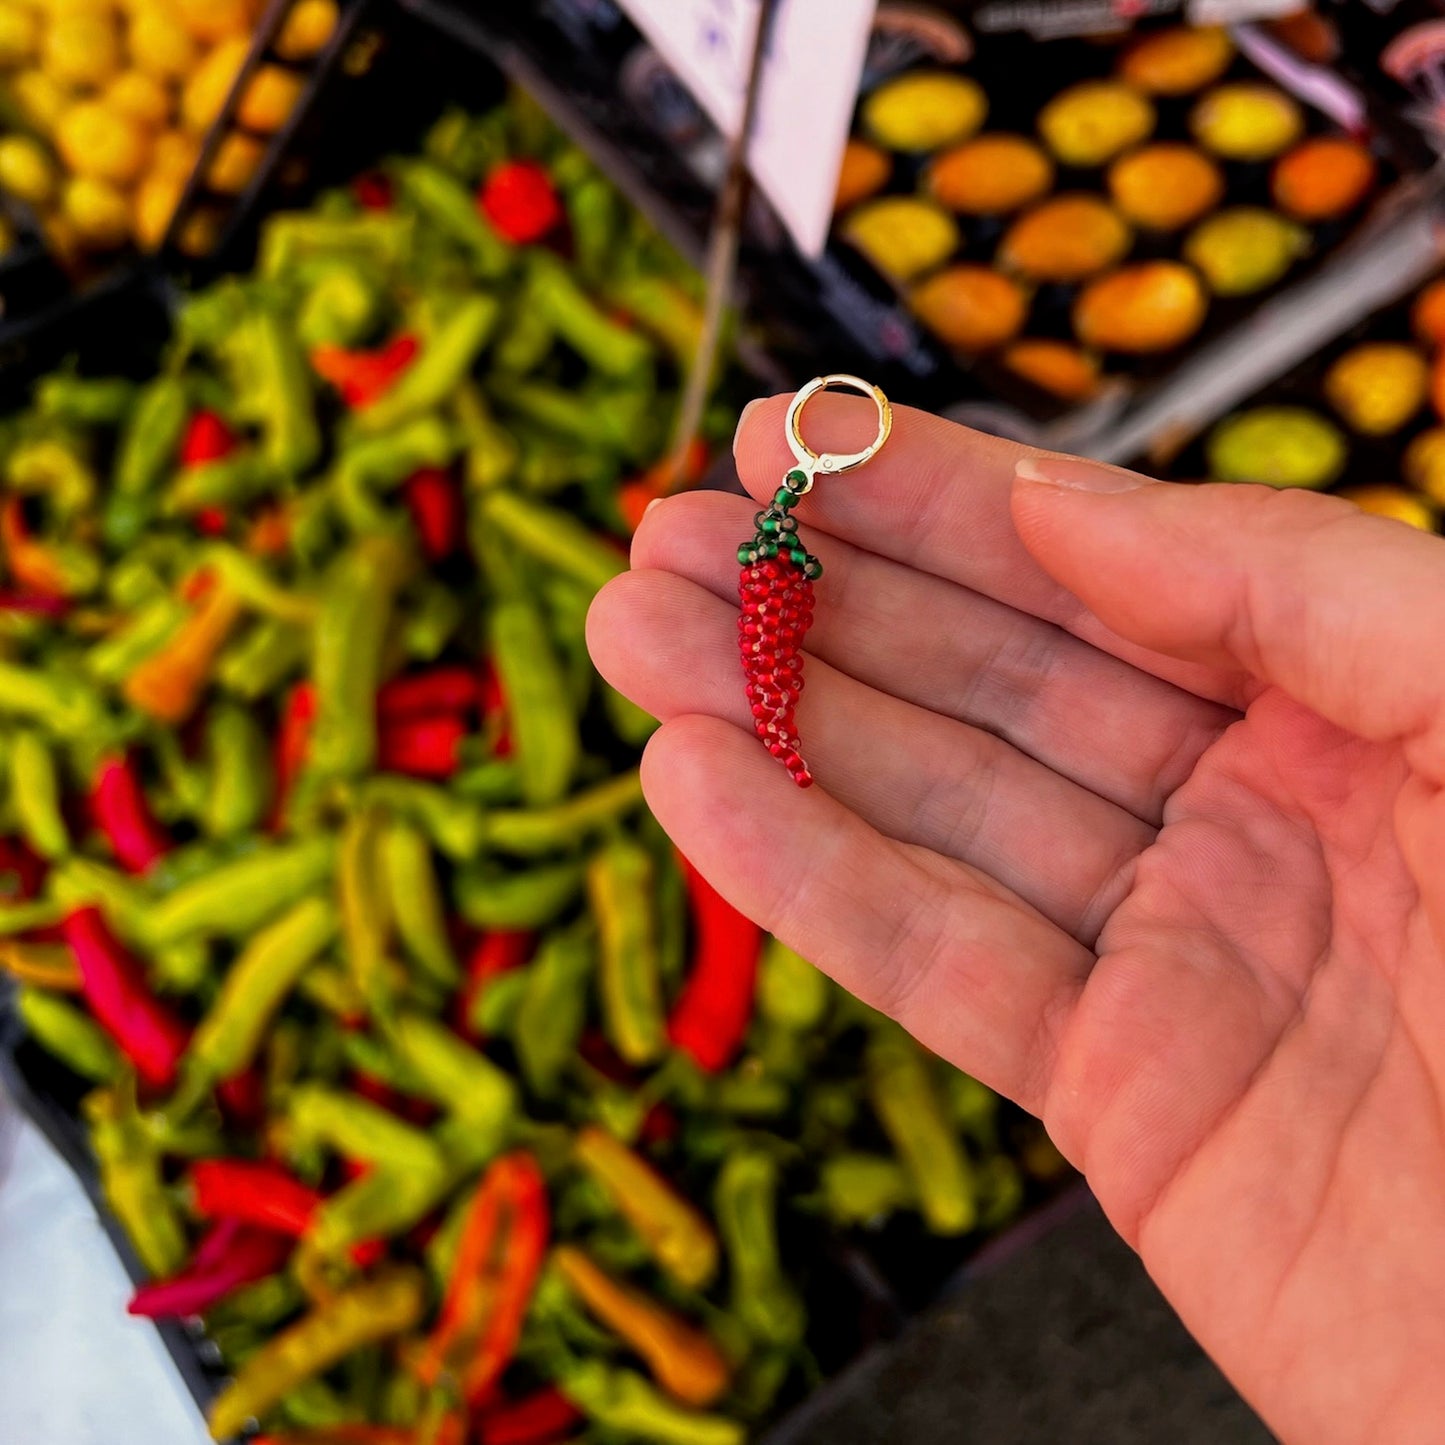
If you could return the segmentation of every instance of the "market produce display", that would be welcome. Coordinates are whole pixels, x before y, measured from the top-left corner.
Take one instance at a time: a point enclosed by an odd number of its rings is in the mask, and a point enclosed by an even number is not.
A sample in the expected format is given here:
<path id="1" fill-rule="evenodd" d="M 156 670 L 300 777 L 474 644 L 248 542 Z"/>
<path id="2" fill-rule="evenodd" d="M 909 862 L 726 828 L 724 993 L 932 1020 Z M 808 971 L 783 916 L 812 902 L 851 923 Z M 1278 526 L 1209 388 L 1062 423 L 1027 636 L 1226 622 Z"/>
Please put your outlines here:
<path id="1" fill-rule="evenodd" d="M 253 30 L 266 8 L 259 0 L 5 0 L 0 5 L 0 188 L 38 213 L 51 246 L 67 260 L 132 244 L 153 251 L 165 236 L 199 158 L 206 133 L 216 123 L 249 55 Z M 235 196 L 245 190 L 260 168 L 268 138 L 285 123 L 301 95 L 304 77 L 297 71 L 327 44 L 339 20 L 338 0 L 296 0 L 278 34 L 271 57 L 253 73 L 239 101 L 235 127 L 225 135 L 209 166 L 205 184 L 218 195 Z M 183 249 L 204 254 L 211 244 L 202 218 L 191 235 L 181 238 Z"/>
<path id="2" fill-rule="evenodd" d="M 1104 372 L 1151 369 L 1201 333 L 1224 300 L 1258 297 L 1336 241 L 1380 190 L 1382 169 L 1367 140 L 1344 134 L 1238 57 L 1225 30 L 1179 28 L 1150 31 L 1110 52 L 1072 41 L 1038 48 L 1028 66 L 998 64 L 984 38 L 970 59 L 947 67 L 931 62 L 881 80 L 861 101 L 838 187 L 835 235 L 891 280 L 922 325 L 962 358 L 976 357 L 1064 403 L 1088 398 Z M 1112 73 L 1097 75 L 1101 52 Z"/>
<path id="3" fill-rule="evenodd" d="M 586 658 L 582 621 L 594 590 L 625 567 L 626 524 L 654 494 L 676 377 L 700 327 L 695 282 L 586 160 L 521 99 L 479 120 L 447 114 L 424 147 L 265 227 L 256 271 L 186 300 L 160 371 L 148 383 L 57 373 L 0 434 L 0 963 L 28 1036 L 93 1086 L 82 1106 L 104 1197 L 147 1275 L 130 1308 L 152 1318 L 199 1316 L 233 1376 L 209 1409 L 218 1439 L 258 1422 L 264 1440 L 322 1445 L 630 1439 L 729 1445 L 816 1378 L 822 1342 L 840 1322 L 808 1307 L 826 1289 L 827 1243 L 898 1216 L 953 1237 L 996 1230 L 1060 1164 L 1037 1130 L 758 931 L 679 858 L 643 809 L 635 761 L 652 721 L 599 681 Z"/>
<path id="4" fill-rule="evenodd" d="M 1200 443 L 1155 469 L 1170 475 L 1335 490 L 1365 508 L 1427 530 L 1438 530 L 1445 501 L 1445 280 L 1436 278 L 1400 302 L 1377 313 L 1349 337 L 1267 388 L 1248 404 L 1216 423 Z"/>

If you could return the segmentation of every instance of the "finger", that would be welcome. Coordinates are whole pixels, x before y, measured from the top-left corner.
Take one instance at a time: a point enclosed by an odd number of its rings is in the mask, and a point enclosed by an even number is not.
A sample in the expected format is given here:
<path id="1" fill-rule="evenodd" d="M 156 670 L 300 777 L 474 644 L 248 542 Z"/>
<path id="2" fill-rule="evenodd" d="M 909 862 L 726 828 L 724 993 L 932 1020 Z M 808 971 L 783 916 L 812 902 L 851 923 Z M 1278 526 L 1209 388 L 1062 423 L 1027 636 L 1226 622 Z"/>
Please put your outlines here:
<path id="1" fill-rule="evenodd" d="M 911 408 L 895 407 L 892 436 L 873 460 L 847 475 L 821 478 L 796 511 L 804 534 L 811 527 L 961 585 L 1065 628 L 1096 647 L 1203 697 L 1234 707 L 1248 700 L 1236 674 L 1154 654 L 1101 624 L 1027 552 L 1017 536 L 1008 508 L 1015 464 L 1036 449 L 976 432 Z M 754 499 L 769 499 L 795 461 L 785 441 L 784 420 L 790 397 L 780 395 L 752 404 L 740 424 L 734 448 L 741 479 Z M 854 451 L 872 440 L 877 421 L 872 403 L 862 398 L 824 393 L 810 403 L 804 415 L 803 431 L 814 450 Z M 827 568 L 826 538 L 811 546 Z"/>
<path id="2" fill-rule="evenodd" d="M 1439 540 L 1393 521 L 1367 515 L 1338 497 L 1231 484 L 1172 486 L 1074 459 L 1039 458 L 1021 470 L 1013 504 L 1019 532 L 1035 556 L 1110 627 L 1148 648 L 1216 668 L 1241 668 L 1260 683 L 1276 686 L 1337 725 L 1374 741 L 1403 741 L 1411 764 L 1438 781 L 1445 778 L 1445 681 L 1432 661 L 1445 630 L 1445 548 Z"/>
<path id="3" fill-rule="evenodd" d="M 1238 715 L 1110 656 L 1049 623 L 941 578 L 833 538 L 826 573 L 817 583 L 817 617 L 808 638 L 809 652 L 871 687 L 995 733 L 1032 758 L 1153 824 L 1160 822 L 1164 801 L 1192 771 L 1198 757 Z M 670 570 L 695 581 L 735 607 L 739 572 L 733 556 L 738 539 L 751 529 L 752 503 L 714 492 L 676 496 L 648 515 L 633 541 L 633 566 Z"/>
<path id="4" fill-rule="evenodd" d="M 1129 813 L 1070 782 L 988 733 L 876 691 L 810 657 L 798 722 L 803 749 L 817 778 L 840 802 L 888 837 L 968 862 L 999 881 L 1074 936 L 1090 942 L 1123 894 L 1136 856 L 1153 840 L 1155 831 Z M 594 606 L 590 631 L 594 658 L 602 673 L 660 719 L 705 712 L 751 730 L 737 650 L 736 608 L 671 573 L 638 571 L 618 577 Z"/>
<path id="5" fill-rule="evenodd" d="M 1035 1113 L 1041 1110 L 1058 1037 L 1094 959 L 1091 953 L 990 880 L 964 865 L 887 838 L 822 789 L 797 790 L 751 735 L 717 719 L 689 716 L 666 723 L 649 743 L 642 767 L 648 802 L 670 837 L 731 903 L 769 929 L 866 1002 L 893 1017 L 928 1046 Z"/>

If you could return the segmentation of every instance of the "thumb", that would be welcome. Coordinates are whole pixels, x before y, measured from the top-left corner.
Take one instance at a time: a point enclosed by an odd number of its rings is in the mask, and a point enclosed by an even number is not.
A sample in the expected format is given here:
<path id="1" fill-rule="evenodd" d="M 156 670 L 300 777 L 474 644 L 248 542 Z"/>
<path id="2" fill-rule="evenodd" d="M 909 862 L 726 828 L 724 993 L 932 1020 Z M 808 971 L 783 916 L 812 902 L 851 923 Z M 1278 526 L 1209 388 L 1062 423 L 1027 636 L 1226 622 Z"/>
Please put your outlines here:
<path id="1" fill-rule="evenodd" d="M 1164 484 L 1121 469 L 1074 458 L 1038 454 L 1018 462 L 1011 501 L 1017 534 L 1040 565 L 1120 636 L 1161 654 L 1243 672 L 1281 689 L 1336 724 L 1371 740 L 1404 740 L 1413 765 L 1434 778 L 1445 778 L 1445 666 L 1439 647 L 1445 634 L 1445 545 L 1438 539 L 1326 495 L 1239 484 Z"/>

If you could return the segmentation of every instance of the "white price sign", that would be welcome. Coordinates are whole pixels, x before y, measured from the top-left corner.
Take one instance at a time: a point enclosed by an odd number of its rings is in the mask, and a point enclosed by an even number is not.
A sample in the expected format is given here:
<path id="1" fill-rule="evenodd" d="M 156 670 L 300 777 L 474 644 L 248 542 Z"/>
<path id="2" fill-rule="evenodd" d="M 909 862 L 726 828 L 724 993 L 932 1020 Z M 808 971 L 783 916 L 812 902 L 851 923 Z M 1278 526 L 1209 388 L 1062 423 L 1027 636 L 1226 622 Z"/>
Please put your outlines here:
<path id="1" fill-rule="evenodd" d="M 822 253 L 830 224 L 836 187 L 877 0 L 777 0 L 764 59 L 748 157 L 750 171 L 777 211 L 801 251 L 814 258 Z M 741 126 L 761 0 L 620 0 L 621 4 L 726 136 L 735 137 Z"/>

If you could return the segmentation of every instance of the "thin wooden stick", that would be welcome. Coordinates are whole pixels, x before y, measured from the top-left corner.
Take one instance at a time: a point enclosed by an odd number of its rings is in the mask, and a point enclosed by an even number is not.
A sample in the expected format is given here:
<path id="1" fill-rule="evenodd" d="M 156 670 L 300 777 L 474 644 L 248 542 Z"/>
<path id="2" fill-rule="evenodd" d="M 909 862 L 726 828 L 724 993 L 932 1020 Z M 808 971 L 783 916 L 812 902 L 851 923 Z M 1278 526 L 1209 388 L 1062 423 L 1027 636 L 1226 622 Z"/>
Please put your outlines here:
<path id="1" fill-rule="evenodd" d="M 667 494 L 679 488 L 693 444 L 699 430 L 714 376 L 726 309 L 734 287 L 741 232 L 751 185 L 746 156 L 755 121 L 769 26 L 778 0 L 760 0 L 741 124 L 729 147 L 727 168 L 712 222 L 705 265 L 706 294 L 703 325 L 679 406 L 672 447 L 662 489 Z"/>

